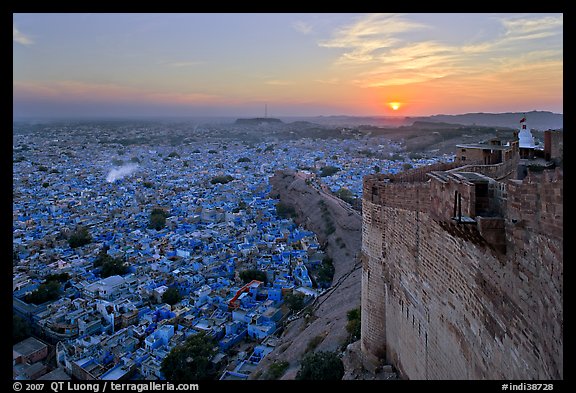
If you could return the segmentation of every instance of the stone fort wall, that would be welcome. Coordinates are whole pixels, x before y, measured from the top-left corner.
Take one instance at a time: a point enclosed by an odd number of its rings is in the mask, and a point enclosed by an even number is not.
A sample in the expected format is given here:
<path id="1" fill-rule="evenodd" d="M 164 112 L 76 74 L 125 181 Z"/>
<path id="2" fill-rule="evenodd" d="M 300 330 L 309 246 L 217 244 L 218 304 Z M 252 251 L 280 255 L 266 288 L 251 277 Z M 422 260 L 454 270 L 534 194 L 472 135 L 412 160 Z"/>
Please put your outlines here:
<path id="1" fill-rule="evenodd" d="M 425 181 L 405 182 L 386 181 L 382 175 L 367 176 L 364 180 L 362 243 L 362 323 L 361 346 L 367 364 L 376 364 L 384 358 L 395 366 L 403 377 L 413 379 L 563 379 L 563 183 L 561 169 L 539 173 L 532 173 L 522 181 L 510 180 L 490 183 L 491 198 L 497 201 L 499 217 L 476 218 L 477 224 L 459 223 L 452 219 L 451 209 L 454 189 L 465 191 L 466 181 L 452 186 L 451 179 L 443 182 L 433 178 Z M 486 226 L 499 236 L 487 235 Z M 464 196 L 474 198 L 473 189 Z"/>

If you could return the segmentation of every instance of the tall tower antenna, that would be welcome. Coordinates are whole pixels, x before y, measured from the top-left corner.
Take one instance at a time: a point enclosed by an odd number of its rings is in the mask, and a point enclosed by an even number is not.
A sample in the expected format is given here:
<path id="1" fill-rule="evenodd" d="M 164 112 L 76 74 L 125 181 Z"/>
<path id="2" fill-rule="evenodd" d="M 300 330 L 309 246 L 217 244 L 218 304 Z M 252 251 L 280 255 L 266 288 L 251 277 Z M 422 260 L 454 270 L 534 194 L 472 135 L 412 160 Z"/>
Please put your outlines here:
<path id="1" fill-rule="evenodd" d="M 263 117 L 267 118 L 267 102 L 265 105 L 265 116 Z"/>

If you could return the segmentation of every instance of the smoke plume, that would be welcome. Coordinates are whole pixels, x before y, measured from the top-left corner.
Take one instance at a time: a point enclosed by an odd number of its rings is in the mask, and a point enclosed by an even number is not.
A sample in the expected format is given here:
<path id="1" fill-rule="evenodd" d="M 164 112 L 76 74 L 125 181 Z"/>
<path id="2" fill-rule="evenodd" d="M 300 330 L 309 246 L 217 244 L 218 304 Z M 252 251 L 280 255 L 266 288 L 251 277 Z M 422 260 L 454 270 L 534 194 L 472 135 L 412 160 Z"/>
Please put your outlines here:
<path id="1" fill-rule="evenodd" d="M 135 172 L 138 167 L 136 164 L 126 164 L 116 168 L 111 169 L 107 176 L 106 181 L 110 183 L 123 178 L 130 175 Z"/>

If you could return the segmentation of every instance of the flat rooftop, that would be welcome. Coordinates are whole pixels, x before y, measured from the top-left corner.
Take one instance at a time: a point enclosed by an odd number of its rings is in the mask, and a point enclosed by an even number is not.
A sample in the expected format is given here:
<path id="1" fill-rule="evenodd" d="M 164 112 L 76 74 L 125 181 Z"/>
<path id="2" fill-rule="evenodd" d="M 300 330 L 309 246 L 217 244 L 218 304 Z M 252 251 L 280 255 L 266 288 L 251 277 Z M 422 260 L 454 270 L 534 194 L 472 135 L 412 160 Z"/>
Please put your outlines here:
<path id="1" fill-rule="evenodd" d="M 29 356 L 34 353 L 48 346 L 34 337 L 30 337 L 18 343 L 13 346 L 13 352 L 16 352 L 24 356 Z"/>
<path id="2" fill-rule="evenodd" d="M 484 144 L 479 143 L 475 144 L 457 144 L 456 147 L 460 148 L 473 149 L 492 150 L 499 151 L 503 151 L 508 150 L 512 148 L 511 146 L 503 145 L 498 145 Z"/>

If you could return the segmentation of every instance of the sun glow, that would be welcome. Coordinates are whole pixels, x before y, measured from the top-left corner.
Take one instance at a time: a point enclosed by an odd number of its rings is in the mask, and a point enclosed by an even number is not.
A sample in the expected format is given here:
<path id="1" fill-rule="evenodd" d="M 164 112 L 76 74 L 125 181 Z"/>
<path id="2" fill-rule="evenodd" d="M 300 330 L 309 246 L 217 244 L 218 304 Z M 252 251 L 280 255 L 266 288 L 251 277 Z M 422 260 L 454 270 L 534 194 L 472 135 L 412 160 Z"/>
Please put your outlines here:
<path id="1" fill-rule="evenodd" d="M 397 110 L 401 107 L 401 103 L 397 102 L 390 102 L 389 105 L 392 109 L 392 110 L 396 111 Z"/>

